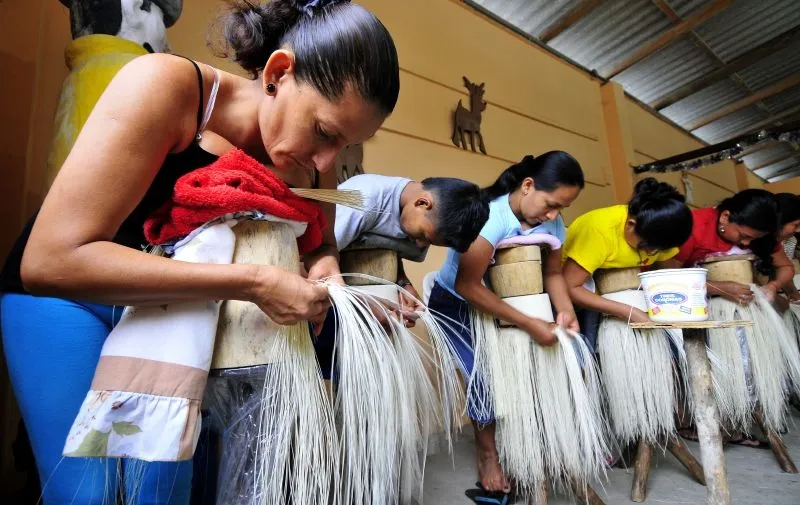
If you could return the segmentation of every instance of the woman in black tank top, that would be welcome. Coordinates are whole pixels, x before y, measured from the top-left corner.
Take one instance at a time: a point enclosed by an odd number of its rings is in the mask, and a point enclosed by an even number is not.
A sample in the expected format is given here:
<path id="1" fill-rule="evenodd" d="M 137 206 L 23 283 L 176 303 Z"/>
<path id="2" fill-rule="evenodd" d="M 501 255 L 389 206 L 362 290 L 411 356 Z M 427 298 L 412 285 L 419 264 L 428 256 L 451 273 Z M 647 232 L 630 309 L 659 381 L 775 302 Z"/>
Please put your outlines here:
<path id="1" fill-rule="evenodd" d="M 370 139 L 395 106 L 399 90 L 399 71 L 394 43 L 383 25 L 366 9 L 342 0 L 273 0 L 264 5 L 246 3 L 228 14 L 225 34 L 231 55 L 253 78 L 246 79 L 173 56 L 156 54 L 140 57 L 122 68 L 95 106 L 37 215 L 30 221 L 8 259 L 0 280 L 0 319 L 4 346 L 12 382 L 32 443 L 42 482 L 46 482 L 44 505 L 75 495 L 80 503 L 102 503 L 105 479 L 81 479 L 86 462 L 60 458 L 66 435 L 86 393 L 105 338 L 114 322 L 114 305 L 161 304 L 192 300 L 243 300 L 253 302 L 278 323 L 288 324 L 303 320 L 322 321 L 329 305 L 326 288 L 310 281 L 339 273 L 331 208 L 326 209 L 330 221 L 323 246 L 305 260 L 310 279 L 269 266 L 191 264 L 144 254 L 143 220 L 169 199 L 179 176 L 210 163 L 230 147 L 240 148 L 272 169 L 290 185 L 309 184 L 308 173 L 318 173 L 321 187 L 335 187 L 334 159 L 343 147 Z M 185 471 L 176 476 L 174 497 L 189 496 L 176 489 L 189 487 L 190 475 Z"/>

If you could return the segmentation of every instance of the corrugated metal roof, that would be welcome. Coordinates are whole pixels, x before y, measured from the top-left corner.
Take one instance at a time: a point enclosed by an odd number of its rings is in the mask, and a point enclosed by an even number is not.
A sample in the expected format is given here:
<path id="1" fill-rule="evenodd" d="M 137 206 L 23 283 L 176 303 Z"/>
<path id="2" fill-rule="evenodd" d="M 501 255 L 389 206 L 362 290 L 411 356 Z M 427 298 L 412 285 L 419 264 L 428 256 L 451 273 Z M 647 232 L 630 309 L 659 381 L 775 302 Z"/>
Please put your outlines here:
<path id="1" fill-rule="evenodd" d="M 792 157 L 768 166 L 754 171 L 759 176 L 767 179 L 775 176 L 788 169 L 793 167 L 799 163 L 797 157 Z"/>
<path id="2" fill-rule="evenodd" d="M 742 54 L 748 50 L 769 40 L 778 34 L 786 31 L 800 24 L 800 9 L 796 0 L 736 0 L 731 6 L 713 17 L 695 30 L 723 61 L 728 61 Z"/>
<path id="3" fill-rule="evenodd" d="M 735 0 L 730 6 L 717 13 L 691 32 L 675 38 L 658 51 L 621 72 L 613 79 L 622 84 L 626 92 L 643 102 L 652 104 L 706 75 L 728 62 L 800 26 L 800 0 Z M 606 76 L 614 67 L 676 25 L 652 0 L 607 0 L 594 8 L 548 43 L 550 47 L 588 70 Z M 794 43 L 721 80 L 713 81 L 688 96 L 684 96 L 660 112 L 664 117 L 685 128 L 700 119 L 759 90 L 800 72 L 800 37 Z M 481 6 L 532 37 L 539 37 L 581 4 L 581 0 L 463 0 Z M 800 85 L 719 119 L 692 132 L 705 142 L 716 143 L 752 129 L 754 125 L 800 104 Z M 714 0 L 662 0 L 684 19 L 711 5 Z"/>
<path id="4" fill-rule="evenodd" d="M 475 0 L 475 3 L 493 12 L 534 37 L 540 37 L 545 31 L 556 23 L 573 9 L 581 4 L 583 0 L 560 0 L 556 1 L 546 0 Z"/>
<path id="5" fill-rule="evenodd" d="M 791 108 L 800 104 L 800 87 L 795 87 L 783 92 L 763 100 L 764 105 L 774 114 L 776 114 L 781 111 Z"/>
<path id="6" fill-rule="evenodd" d="M 750 88 L 754 90 L 762 88 L 779 81 L 795 73 L 800 72 L 800 40 L 794 43 L 764 59 L 736 73 Z M 800 10 L 800 5 L 797 6 L 798 10 Z M 776 36 L 781 33 L 775 33 Z"/>
<path id="7" fill-rule="evenodd" d="M 707 5 L 711 3 L 711 0 L 668 0 L 667 3 L 683 18 L 690 16 Z"/>
<path id="8" fill-rule="evenodd" d="M 551 41 L 549 45 L 590 70 L 595 70 L 601 75 L 605 76 L 615 63 L 627 57 L 644 44 L 655 38 L 671 26 L 672 22 L 649 0 L 612 0 L 592 10 L 589 14 Z"/>
<path id="9" fill-rule="evenodd" d="M 789 179 L 796 177 L 800 174 L 800 170 L 794 170 L 792 171 L 780 176 L 768 179 L 768 182 L 776 182 Z"/>
<path id="10" fill-rule="evenodd" d="M 759 109 L 755 106 L 749 106 L 693 131 L 693 133 L 703 140 L 712 144 L 719 142 L 740 131 L 746 129 L 748 125 L 753 124 L 765 119 L 766 115 Z"/>
<path id="11" fill-rule="evenodd" d="M 632 66 L 613 79 L 623 85 L 626 91 L 643 102 L 650 103 L 656 99 L 671 92 L 716 68 L 716 61 L 697 47 L 695 43 L 684 37 Z"/>
<path id="12" fill-rule="evenodd" d="M 681 100 L 670 106 L 660 111 L 665 116 L 683 127 L 687 126 L 693 122 L 727 105 L 745 97 L 747 93 L 743 87 L 729 79 L 725 79 Z"/>
<path id="13" fill-rule="evenodd" d="M 742 157 L 742 161 L 751 169 L 763 166 L 771 161 L 780 159 L 791 154 L 792 148 L 785 143 L 774 143 L 771 147 L 760 150 L 746 156 Z"/>

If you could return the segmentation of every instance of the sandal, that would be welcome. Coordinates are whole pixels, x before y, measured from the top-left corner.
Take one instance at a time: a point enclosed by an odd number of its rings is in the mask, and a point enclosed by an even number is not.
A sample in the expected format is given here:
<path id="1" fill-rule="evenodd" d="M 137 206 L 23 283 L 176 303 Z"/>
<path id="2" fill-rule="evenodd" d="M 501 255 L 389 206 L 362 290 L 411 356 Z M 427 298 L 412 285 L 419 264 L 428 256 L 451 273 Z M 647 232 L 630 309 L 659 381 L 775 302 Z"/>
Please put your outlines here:
<path id="1" fill-rule="evenodd" d="M 480 482 L 476 482 L 477 489 L 469 489 L 465 491 L 465 495 L 479 505 L 509 505 L 515 502 L 516 498 L 512 498 L 512 493 L 507 493 L 500 491 L 489 491 L 485 490 Z"/>
<path id="2" fill-rule="evenodd" d="M 751 436 L 743 436 L 736 440 L 729 440 L 728 443 L 745 447 L 751 448 L 768 450 L 772 448 L 768 441 L 763 441 L 755 437 Z"/>

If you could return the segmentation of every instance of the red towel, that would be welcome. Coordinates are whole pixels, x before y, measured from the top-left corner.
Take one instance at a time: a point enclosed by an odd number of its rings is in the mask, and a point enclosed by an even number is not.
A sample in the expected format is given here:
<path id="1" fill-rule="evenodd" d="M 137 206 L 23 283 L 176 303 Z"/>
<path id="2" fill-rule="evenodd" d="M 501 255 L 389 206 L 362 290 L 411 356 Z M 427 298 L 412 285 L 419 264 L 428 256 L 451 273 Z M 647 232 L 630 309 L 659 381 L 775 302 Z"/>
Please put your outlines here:
<path id="1" fill-rule="evenodd" d="M 325 226 L 325 219 L 320 207 L 312 201 L 296 196 L 280 178 L 260 163 L 240 150 L 234 150 L 225 154 L 209 166 L 192 171 L 177 180 L 171 200 L 150 216 L 144 225 L 144 234 L 150 244 L 158 245 L 181 239 L 205 223 L 229 213 L 255 211 L 290 220 L 308 223 L 306 233 L 298 239 L 298 247 L 301 254 L 316 249 L 322 243 L 322 231 Z"/>

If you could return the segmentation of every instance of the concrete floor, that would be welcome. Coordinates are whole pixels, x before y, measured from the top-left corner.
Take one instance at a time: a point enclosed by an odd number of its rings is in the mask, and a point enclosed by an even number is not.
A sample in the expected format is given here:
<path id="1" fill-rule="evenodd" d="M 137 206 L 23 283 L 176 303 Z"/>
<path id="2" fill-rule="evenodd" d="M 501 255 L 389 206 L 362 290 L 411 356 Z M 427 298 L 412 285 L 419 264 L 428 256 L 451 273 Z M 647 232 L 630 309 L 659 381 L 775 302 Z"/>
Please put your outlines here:
<path id="1" fill-rule="evenodd" d="M 728 445 L 725 451 L 732 501 L 736 505 L 800 505 L 800 474 L 786 474 L 781 472 L 771 451 Z M 455 445 L 453 457 L 443 452 L 429 457 L 425 480 L 424 505 L 468 505 L 474 503 L 463 494 L 465 490 L 473 487 L 476 480 L 475 457 L 471 428 L 466 426 L 460 441 Z M 654 454 L 654 464 L 650 471 L 647 503 L 656 505 L 673 504 L 706 504 L 705 488 L 695 482 L 671 454 L 659 451 Z M 612 469 L 608 474 L 608 480 L 603 483 L 594 483 L 593 487 L 608 505 L 631 504 L 630 495 L 633 470 Z M 800 413 L 793 408 L 789 433 L 782 436 L 796 464 L 800 466 Z M 560 505 L 570 503 L 568 497 L 550 497 L 550 505 Z M 686 442 L 692 452 L 699 460 L 699 445 L 694 442 Z"/>

